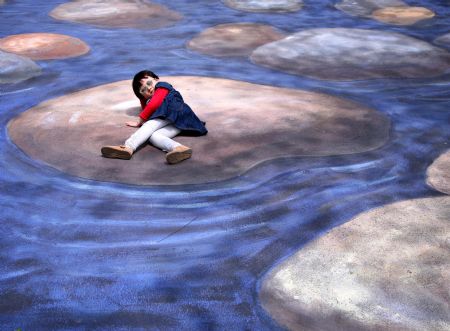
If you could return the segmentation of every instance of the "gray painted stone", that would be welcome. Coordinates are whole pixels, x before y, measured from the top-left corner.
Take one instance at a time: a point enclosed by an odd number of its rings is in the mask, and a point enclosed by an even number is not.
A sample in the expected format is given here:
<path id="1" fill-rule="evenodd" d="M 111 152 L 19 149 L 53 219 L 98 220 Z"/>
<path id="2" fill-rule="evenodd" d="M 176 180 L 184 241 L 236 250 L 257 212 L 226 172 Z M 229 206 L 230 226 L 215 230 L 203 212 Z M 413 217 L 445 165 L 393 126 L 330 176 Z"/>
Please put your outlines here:
<path id="1" fill-rule="evenodd" d="M 435 39 L 434 42 L 436 44 L 444 47 L 448 49 L 450 48 L 450 33 L 448 33 L 446 34 L 441 36 Z"/>
<path id="2" fill-rule="evenodd" d="M 427 184 L 433 188 L 443 193 L 450 195 L 450 149 L 437 158 L 431 165 L 427 170 Z"/>
<path id="3" fill-rule="evenodd" d="M 180 14 L 162 5 L 154 4 L 148 1 L 136 0 L 132 1 L 122 0 L 76 0 L 59 5 L 50 12 L 50 16 L 56 19 L 99 26 L 112 27 L 154 28 L 158 28 L 172 25 L 179 21 L 182 17 Z"/>
<path id="4" fill-rule="evenodd" d="M 302 0 L 224 0 L 223 2 L 228 6 L 235 9 L 244 11 L 253 12 L 291 12 L 300 10 L 302 8 L 303 2 Z"/>
<path id="5" fill-rule="evenodd" d="M 41 74 L 41 69 L 36 63 L 29 59 L 21 56 L 1 51 L 0 52 L 0 84 L 9 83 L 15 83 L 37 76 Z"/>
<path id="6" fill-rule="evenodd" d="M 450 330 L 449 290 L 450 278 L 450 197 L 439 197 L 404 201 L 381 207 L 359 215 L 347 223 L 331 231 L 303 248 L 269 272 L 263 280 L 260 295 L 263 306 L 276 321 L 291 330 L 319 330 L 323 331 L 346 330 L 378 330 L 382 331 L 401 330 Z"/>
<path id="7" fill-rule="evenodd" d="M 251 54 L 251 60 L 258 64 L 290 73 L 315 78 L 329 80 L 350 80 L 384 78 L 405 78 L 430 77 L 442 74 L 450 69 L 450 53 L 428 43 L 399 33 L 371 30 L 339 28 L 321 28 L 302 31 L 277 41 L 259 47 Z"/>
<path id="8" fill-rule="evenodd" d="M 339 3 L 335 5 L 336 8 L 350 15 L 354 16 L 358 16 L 369 17 L 373 11 L 387 7 L 406 6 L 409 5 L 400 0 L 344 0 Z"/>

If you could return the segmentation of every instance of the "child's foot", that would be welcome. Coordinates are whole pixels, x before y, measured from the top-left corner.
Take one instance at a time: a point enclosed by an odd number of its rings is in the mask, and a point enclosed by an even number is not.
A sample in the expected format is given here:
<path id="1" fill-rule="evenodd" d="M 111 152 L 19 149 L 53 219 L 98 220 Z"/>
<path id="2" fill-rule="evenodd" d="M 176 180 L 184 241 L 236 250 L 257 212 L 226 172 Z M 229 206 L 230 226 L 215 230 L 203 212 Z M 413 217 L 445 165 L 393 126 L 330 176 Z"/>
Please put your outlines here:
<path id="1" fill-rule="evenodd" d="M 191 157 L 192 153 L 192 149 L 186 146 L 181 145 L 166 154 L 166 159 L 169 164 L 175 164 L 187 159 Z"/>
<path id="2" fill-rule="evenodd" d="M 127 160 L 131 158 L 133 151 L 131 148 L 122 145 L 120 146 L 108 146 L 102 147 L 101 152 L 104 157 L 109 158 L 127 159 Z"/>

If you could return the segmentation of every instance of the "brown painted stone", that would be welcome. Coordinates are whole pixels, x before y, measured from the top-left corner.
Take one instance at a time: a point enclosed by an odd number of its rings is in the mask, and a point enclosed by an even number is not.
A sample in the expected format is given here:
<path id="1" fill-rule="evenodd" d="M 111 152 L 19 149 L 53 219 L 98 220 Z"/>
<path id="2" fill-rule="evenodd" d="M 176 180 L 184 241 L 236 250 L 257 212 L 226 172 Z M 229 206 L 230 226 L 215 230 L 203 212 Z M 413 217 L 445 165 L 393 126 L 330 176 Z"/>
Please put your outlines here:
<path id="1" fill-rule="evenodd" d="M 250 12 L 292 12 L 297 11 L 301 9 L 303 5 L 303 0 L 224 0 L 223 2 L 228 6 L 235 9 Z"/>
<path id="2" fill-rule="evenodd" d="M 188 48 L 198 52 L 219 57 L 234 56 L 249 56 L 254 49 L 266 43 L 281 39 L 285 36 L 276 29 L 267 25 L 251 23 L 233 23 L 231 24 L 222 24 L 205 30 L 191 40 L 187 44 Z"/>
<path id="3" fill-rule="evenodd" d="M 207 122 L 208 135 L 200 137 L 176 137 L 177 141 L 193 148 L 193 158 L 174 166 L 166 165 L 164 153 L 149 145 L 138 151 L 129 161 L 102 158 L 100 152 L 101 146 L 122 144 L 136 129 L 125 126 L 125 122 L 135 118 L 139 114 L 140 108 L 131 88 L 131 81 L 123 81 L 96 87 L 44 102 L 20 115 L 9 123 L 8 132 L 15 144 L 31 157 L 45 162 L 62 171 L 77 176 L 105 181 L 119 182 L 144 185 L 151 184 L 183 184 L 213 182 L 237 176 L 260 162 L 280 157 L 306 155 L 336 155 L 362 152 L 376 148 L 384 144 L 388 138 L 391 123 L 385 116 L 378 112 L 351 101 L 319 93 L 260 85 L 224 79 L 182 76 L 164 78 L 182 93 L 186 101 L 201 119 Z"/>
<path id="4" fill-rule="evenodd" d="M 123 27 L 146 28 L 158 28 L 173 25 L 183 17 L 174 11 L 164 6 L 145 1 L 137 0 L 132 1 L 122 0 L 76 0 L 67 3 L 61 4 L 50 12 L 50 16 L 56 19 L 107 27 Z"/>
<path id="5" fill-rule="evenodd" d="M 0 49 L 4 50 L 4 51 L 28 57 L 34 60 L 61 59 L 64 58 L 76 57 L 85 54 L 89 51 L 89 46 L 80 39 L 65 35 L 49 33 L 31 33 L 25 34 L 13 35 L 0 39 Z"/>
<path id="6" fill-rule="evenodd" d="M 428 9 L 423 7 L 385 7 L 387 8 L 378 9 L 372 13 L 372 17 L 377 20 L 386 23 L 394 24 L 399 25 L 411 25 L 423 20 L 431 18 L 435 16 L 435 13 Z"/>
<path id="7" fill-rule="evenodd" d="M 450 149 L 437 158 L 431 165 L 427 170 L 427 184 L 437 190 L 443 193 L 450 195 Z"/>
<path id="8" fill-rule="evenodd" d="M 263 281 L 260 293 L 260 299 L 265 309 L 283 326 L 291 330 L 378 330 L 382 331 L 399 330 L 450 330 L 449 290 L 450 278 L 450 197 L 441 197 L 404 201 L 378 208 L 362 214 L 311 243 L 270 271 Z"/>

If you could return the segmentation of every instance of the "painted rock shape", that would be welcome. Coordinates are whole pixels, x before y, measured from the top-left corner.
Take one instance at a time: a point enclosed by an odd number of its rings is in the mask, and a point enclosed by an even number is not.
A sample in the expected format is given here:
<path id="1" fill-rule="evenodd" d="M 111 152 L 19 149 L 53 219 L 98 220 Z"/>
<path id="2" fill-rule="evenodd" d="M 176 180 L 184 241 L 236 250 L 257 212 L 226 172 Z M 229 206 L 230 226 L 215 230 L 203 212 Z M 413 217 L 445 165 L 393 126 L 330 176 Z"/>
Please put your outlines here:
<path id="1" fill-rule="evenodd" d="M 428 77 L 439 75 L 444 73 L 450 69 L 450 53 L 423 41 L 398 33 L 373 30 L 338 28 L 323 28 L 302 31 L 289 36 L 281 40 L 266 44 L 256 49 L 251 56 L 252 61 L 261 65 L 294 74 L 327 80 L 350 80 L 384 78 L 405 78 Z"/>
<path id="2" fill-rule="evenodd" d="M 335 5 L 336 8 L 350 15 L 355 16 L 370 17 L 371 14 L 376 10 L 388 7 L 402 7 L 409 6 L 404 1 L 398 0 L 344 0 Z"/>
<path id="3" fill-rule="evenodd" d="M 383 114 L 351 101 L 319 93 L 260 85 L 224 79 L 189 76 L 177 77 L 168 77 L 161 79 L 169 82 L 179 91 L 201 120 L 206 121 L 209 134 L 201 137 L 176 137 L 177 141 L 193 148 L 193 158 L 174 166 L 165 164 L 165 154 L 149 144 L 140 150 L 129 161 L 102 158 L 100 152 L 101 146 L 122 144 L 136 129 L 125 126 L 125 122 L 135 118 L 141 110 L 131 88 L 131 81 L 121 81 L 88 89 L 44 102 L 18 116 L 9 123 L 8 132 L 14 143 L 32 158 L 40 160 L 64 172 L 77 176 L 99 180 L 144 185 L 205 183 L 229 179 L 242 173 L 262 161 L 279 157 L 307 155 L 336 155 L 361 152 L 377 148 L 387 141 L 391 123 Z"/>
<path id="4" fill-rule="evenodd" d="M 450 242 L 450 197 L 441 197 L 405 201 L 392 204 L 361 214 L 342 226 L 336 228 L 303 248 L 269 272 L 263 281 L 259 297 L 264 307 L 281 325 L 293 330 L 450 330 L 450 309 L 448 303 L 448 285 L 450 281 Z"/>
<path id="5" fill-rule="evenodd" d="M 50 16 L 56 19 L 107 27 L 123 27 L 146 28 L 158 28 L 173 25 L 183 17 L 174 11 L 164 6 L 140 0 L 129 1 L 125 0 L 76 0 L 67 3 L 61 4 L 50 12 Z"/>
<path id="6" fill-rule="evenodd" d="M 434 12 L 426 8 L 422 7 L 385 7 L 387 8 L 378 9 L 372 13 L 372 17 L 381 22 L 399 25 L 411 25 L 423 20 L 431 18 L 435 16 Z"/>
<path id="7" fill-rule="evenodd" d="M 291 12 L 300 10 L 302 8 L 303 2 L 302 0 L 224 0 L 225 4 L 230 7 L 238 10 L 252 12 Z"/>
<path id="8" fill-rule="evenodd" d="M 23 34 L 13 35 L 0 39 L 0 49 L 4 50 L 4 51 L 28 57 L 34 60 L 61 59 L 64 58 L 76 57 L 85 54 L 89 51 L 89 46 L 80 39 L 65 35 L 49 33 L 31 33 L 27 34 Z"/>
<path id="9" fill-rule="evenodd" d="M 443 193 L 450 195 L 450 149 L 437 158 L 431 165 L 427 170 L 427 184 L 437 190 Z"/>
<path id="10" fill-rule="evenodd" d="M 27 58 L 6 52 L 0 51 L 0 84 L 9 83 L 15 83 L 26 80 L 33 77 L 37 76 L 41 74 L 41 70 L 39 66 L 31 60 Z"/>
<path id="11" fill-rule="evenodd" d="M 447 33 L 435 39 L 434 42 L 435 44 L 440 45 L 446 48 L 450 48 L 450 33 Z"/>
<path id="12" fill-rule="evenodd" d="M 202 32 L 187 43 L 187 47 L 193 50 L 201 53 L 220 57 L 224 56 L 249 56 L 253 50 L 262 45 L 277 40 L 281 39 L 285 36 L 276 29 L 267 25 L 251 23 L 233 23 L 231 24 L 222 24 L 209 28 Z"/>

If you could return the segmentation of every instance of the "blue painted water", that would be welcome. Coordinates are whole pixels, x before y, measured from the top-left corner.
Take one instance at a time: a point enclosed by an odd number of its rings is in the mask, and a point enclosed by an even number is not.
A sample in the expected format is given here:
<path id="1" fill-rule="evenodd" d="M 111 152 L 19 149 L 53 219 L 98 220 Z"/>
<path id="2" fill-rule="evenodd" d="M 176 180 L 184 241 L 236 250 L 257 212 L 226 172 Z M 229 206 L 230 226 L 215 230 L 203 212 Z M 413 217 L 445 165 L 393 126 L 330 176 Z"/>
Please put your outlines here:
<path id="1" fill-rule="evenodd" d="M 44 75 L 21 83 L 2 85 L 0 99 L 0 188 L 0 322 L 2 330 L 42 330 L 123 330 L 127 329 L 214 330 L 274 330 L 279 328 L 263 310 L 258 301 L 259 281 L 268 270 L 311 240 L 361 212 L 399 200 L 440 195 L 425 185 L 425 171 L 434 159 L 449 147 L 450 75 L 428 79 L 327 82 L 287 74 L 260 67 L 243 58 L 217 59 L 189 51 L 184 46 L 187 41 L 207 27 L 223 23 L 250 22 L 270 24 L 288 33 L 316 27 L 349 27 L 397 31 L 429 42 L 450 30 L 450 9 L 445 1 L 407 1 L 412 5 L 424 5 L 438 14 L 435 19 L 409 27 L 397 27 L 349 16 L 333 8 L 334 1 L 306 1 L 303 11 L 289 14 L 253 14 L 236 11 L 226 7 L 219 1 L 155 1 L 181 12 L 185 17 L 178 25 L 156 30 L 110 29 L 53 20 L 47 13 L 65 0 L 40 1 L 9 1 L 0 8 L 0 36 L 33 32 L 54 32 L 78 37 L 90 45 L 92 52 L 79 58 L 38 62 Z M 219 77 L 323 92 L 358 101 L 388 115 L 393 124 L 389 143 L 374 151 L 348 156 L 280 158 L 258 164 L 241 176 L 217 183 L 200 185 L 143 187 L 106 183 L 69 176 L 23 154 L 7 136 L 6 125 L 12 118 L 43 101 L 83 89 L 132 77 L 134 73 L 147 67 L 162 75 L 193 75 Z"/>

